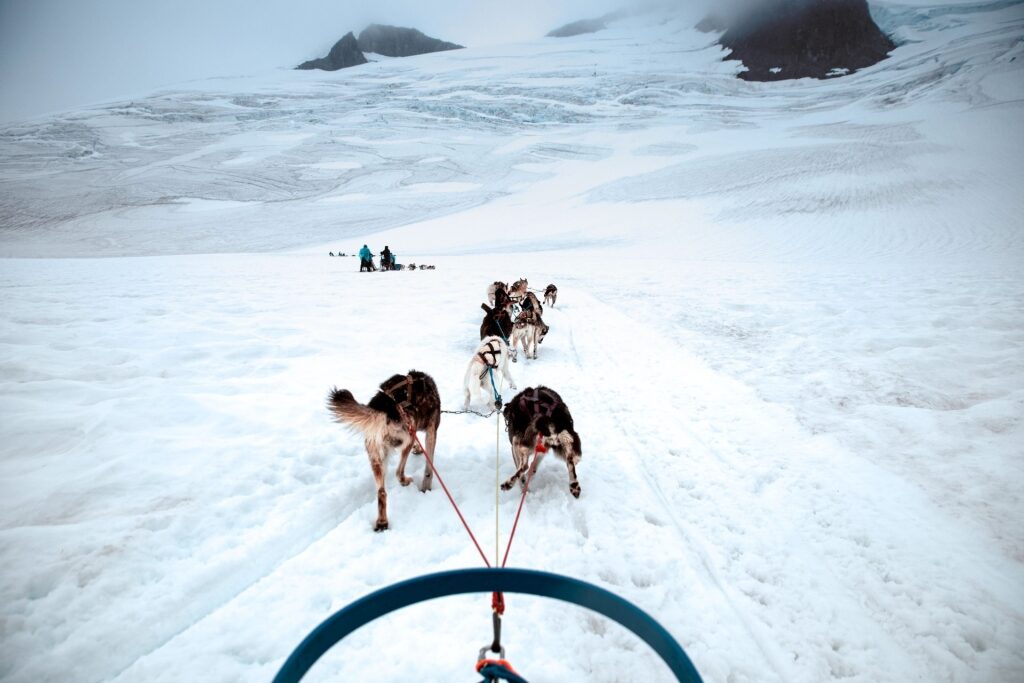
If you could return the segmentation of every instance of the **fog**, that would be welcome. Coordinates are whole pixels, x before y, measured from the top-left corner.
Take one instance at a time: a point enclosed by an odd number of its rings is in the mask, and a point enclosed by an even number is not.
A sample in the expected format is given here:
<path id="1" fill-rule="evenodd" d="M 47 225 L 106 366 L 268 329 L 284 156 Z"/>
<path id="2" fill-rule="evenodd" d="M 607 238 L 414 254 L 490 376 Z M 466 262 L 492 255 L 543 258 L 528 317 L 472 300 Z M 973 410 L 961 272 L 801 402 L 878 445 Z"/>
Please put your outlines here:
<path id="1" fill-rule="evenodd" d="M 257 73 L 272 69 L 293 67 L 304 60 L 324 55 L 346 31 L 358 32 L 372 22 L 414 27 L 434 37 L 472 47 L 534 40 L 563 23 L 598 16 L 629 4 L 628 0 L 520 0 L 516 2 L 485 0 L 456 0 L 434 3 L 411 0 L 379 0 L 370 8 L 353 0 L 265 0 L 261 2 L 235 0 L 0 0 L 0 121 L 9 122 L 105 101 L 138 96 L 160 87 L 202 78 Z"/>

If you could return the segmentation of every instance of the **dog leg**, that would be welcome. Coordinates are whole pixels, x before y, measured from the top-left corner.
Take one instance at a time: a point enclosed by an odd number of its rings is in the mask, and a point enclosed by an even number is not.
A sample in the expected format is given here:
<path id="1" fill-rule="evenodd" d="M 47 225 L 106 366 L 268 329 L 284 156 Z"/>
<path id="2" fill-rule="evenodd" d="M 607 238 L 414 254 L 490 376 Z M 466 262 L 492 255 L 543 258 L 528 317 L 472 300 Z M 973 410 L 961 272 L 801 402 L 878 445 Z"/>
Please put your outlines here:
<path id="1" fill-rule="evenodd" d="M 389 529 L 389 522 L 387 516 L 387 496 L 384 478 L 385 473 L 383 453 L 378 445 L 367 441 L 366 446 L 369 457 L 372 472 L 376 483 L 377 493 L 378 514 L 374 529 L 375 533 Z"/>
<path id="2" fill-rule="evenodd" d="M 464 405 L 463 410 L 469 410 L 470 405 L 473 401 L 474 388 L 481 384 L 479 377 L 479 371 L 481 364 L 475 360 L 471 361 L 464 378 Z"/>
<path id="3" fill-rule="evenodd" d="M 516 468 L 516 472 L 507 480 L 501 484 L 501 490 L 510 490 L 517 480 L 519 480 L 526 469 L 527 461 L 522 454 L 523 449 L 521 448 L 518 437 L 513 437 L 512 444 L 512 454 Z"/>
<path id="4" fill-rule="evenodd" d="M 519 439 L 517 437 L 512 445 L 512 458 L 515 462 L 516 469 L 514 474 L 507 479 L 502 485 L 502 490 L 507 490 L 513 486 L 517 480 L 521 484 L 525 485 L 525 481 L 522 477 L 529 462 L 529 449 L 519 443 Z"/>
<path id="5" fill-rule="evenodd" d="M 429 459 L 425 458 L 424 472 L 420 488 L 421 492 L 431 491 L 433 475 L 433 469 L 430 464 L 435 456 L 436 450 L 437 430 L 439 422 L 439 416 L 438 419 L 427 427 L 426 432 L 426 443 L 425 447 L 430 457 Z"/>
<path id="6" fill-rule="evenodd" d="M 569 488 L 571 493 L 575 498 L 579 498 L 581 493 L 581 488 L 578 482 L 575 466 L 574 458 L 570 457 L 566 457 L 566 462 L 569 475 Z"/>
<path id="7" fill-rule="evenodd" d="M 528 481 L 531 481 L 536 472 L 543 455 L 542 453 L 534 452 L 533 459 L 526 476 L 522 478 L 520 482 L 522 487 L 525 489 Z M 528 458 L 529 451 L 524 448 L 524 458 Z"/>
<path id="8" fill-rule="evenodd" d="M 507 360 L 503 362 L 501 367 L 502 373 L 505 379 L 509 383 L 511 390 L 517 390 L 517 388 L 513 378 L 512 377 L 509 370 Z"/>
<path id="9" fill-rule="evenodd" d="M 559 436 L 559 440 L 562 453 L 564 453 L 569 476 L 569 488 L 571 493 L 575 498 L 579 498 L 581 492 L 581 488 L 578 482 L 575 466 L 581 458 L 581 445 L 578 435 L 562 432 Z"/>
<path id="10" fill-rule="evenodd" d="M 412 478 L 405 475 L 405 468 L 408 456 L 413 446 L 413 441 L 410 439 L 408 443 L 403 447 L 401 451 L 399 464 L 396 472 L 396 476 L 402 486 L 407 486 L 413 481 Z"/>

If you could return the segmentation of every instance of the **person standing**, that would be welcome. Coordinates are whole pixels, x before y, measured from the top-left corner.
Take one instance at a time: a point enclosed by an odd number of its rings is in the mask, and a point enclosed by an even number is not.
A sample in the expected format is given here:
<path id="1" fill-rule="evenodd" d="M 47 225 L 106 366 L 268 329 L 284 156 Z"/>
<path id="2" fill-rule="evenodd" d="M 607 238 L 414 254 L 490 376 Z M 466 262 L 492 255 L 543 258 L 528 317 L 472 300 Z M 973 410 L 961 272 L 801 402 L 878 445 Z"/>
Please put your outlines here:
<path id="1" fill-rule="evenodd" d="M 359 251 L 359 258 L 361 259 L 360 268 L 360 272 L 367 272 L 375 270 L 372 260 L 372 252 L 365 243 Z"/>
<path id="2" fill-rule="evenodd" d="M 386 245 L 384 249 L 381 253 L 381 270 L 391 270 L 393 265 L 393 257 L 388 245 Z"/>

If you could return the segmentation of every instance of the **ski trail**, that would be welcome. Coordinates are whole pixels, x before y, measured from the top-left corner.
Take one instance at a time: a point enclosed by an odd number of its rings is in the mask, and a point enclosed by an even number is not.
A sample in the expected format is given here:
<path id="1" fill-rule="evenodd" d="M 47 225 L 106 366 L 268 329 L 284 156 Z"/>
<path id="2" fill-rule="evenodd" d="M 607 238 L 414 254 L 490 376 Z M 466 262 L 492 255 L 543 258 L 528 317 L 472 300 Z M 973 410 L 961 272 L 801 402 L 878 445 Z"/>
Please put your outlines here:
<path id="1" fill-rule="evenodd" d="M 899 527 L 917 525 L 914 495 L 872 468 L 867 471 L 828 440 L 806 434 L 784 410 L 763 402 L 745 386 L 711 371 L 675 344 L 586 293 L 566 287 L 558 308 L 544 310 L 551 331 L 534 361 L 523 358 L 511 368 L 519 390 L 545 383 L 566 398 L 583 441 L 579 500 L 569 495 L 565 464 L 548 454 L 533 479 L 508 565 L 557 572 L 603 586 L 649 612 L 679 640 L 706 680 L 814 682 L 840 678 L 869 681 L 871 671 L 892 671 L 895 682 L 919 669 L 912 624 L 922 592 L 926 605 L 949 599 L 941 589 L 929 595 L 921 584 L 940 583 L 934 576 L 912 577 L 904 568 L 918 566 L 898 554 L 932 552 L 908 542 Z M 361 456 L 332 464 L 352 479 L 337 492 L 350 502 L 334 527 L 206 611 L 206 615 L 122 672 L 119 681 L 166 681 L 207 677 L 225 659 L 248 679 L 269 679 L 290 651 L 321 619 L 374 589 L 430 571 L 480 566 L 480 559 L 439 487 L 427 494 L 394 485 L 395 457 L 388 462 L 388 508 L 393 528 L 382 534 L 372 533 L 372 483 Z M 487 596 L 464 596 L 415 606 L 367 626 L 337 645 L 315 668 L 312 680 L 355 678 L 372 666 L 380 679 L 465 679 L 465 649 L 479 647 L 490 628 Z M 538 681 L 585 675 L 591 681 L 671 680 L 655 655 L 610 621 L 552 601 L 513 596 L 506 614 L 504 640 L 529 671 L 545 672 Z M 471 415 L 444 415 L 439 433 L 437 467 L 488 555 L 494 544 L 496 442 L 501 479 L 512 472 L 507 435 L 490 420 Z M 479 320 L 474 296 L 463 294 L 483 279 L 470 272 L 453 279 L 447 292 L 421 307 L 437 329 L 418 327 L 413 341 L 393 346 L 397 365 L 428 357 L 445 406 L 456 402 Z M 502 530 L 497 544 L 503 553 L 520 495 L 515 489 L 497 495 Z M 395 633 L 416 634 L 417 648 L 431 656 L 383 662 L 380 653 L 396 650 Z M 375 281 L 361 293 L 365 307 L 384 307 L 391 293 Z M 202 652 L 204 643 L 215 640 L 219 651 L 181 663 L 179 652 Z M 333 433 L 344 453 L 359 455 L 360 440 Z M 564 641 L 547 635 L 571 632 L 577 657 L 565 661 Z M 955 608 L 980 619 L 986 614 L 960 602 Z M 414 458 L 409 474 L 418 479 L 423 460 Z M 873 493 L 870 486 L 881 480 L 890 493 Z M 895 527 L 881 532 L 865 530 L 867 523 Z M 888 505 L 888 496 L 900 498 L 903 507 Z M 516 393 L 504 387 L 505 401 Z"/>
<path id="2" fill-rule="evenodd" d="M 585 453 L 580 473 L 584 494 L 578 501 L 569 494 L 565 466 L 555 457 L 546 457 L 532 483 L 508 565 L 555 571 L 596 583 L 641 606 L 673 631 L 703 671 L 732 675 L 736 681 L 766 680 L 759 670 L 771 670 L 767 661 L 729 621 L 706 616 L 729 611 L 719 592 L 704 589 L 705 581 L 691 571 L 692 559 L 662 511 L 647 498 L 623 493 L 646 489 L 641 476 L 618 459 L 602 456 L 604 435 L 582 428 Z M 361 490 L 352 485 L 342 492 L 359 509 L 296 555 L 277 564 L 269 574 L 229 600 L 212 607 L 207 615 L 161 648 L 137 660 L 118 680 L 169 680 L 167 670 L 187 677 L 191 666 L 199 672 L 202 662 L 170 666 L 176 652 L 194 650 L 198 644 L 254 620 L 274 623 L 278 641 L 271 646 L 244 631 L 231 635 L 224 648 L 244 660 L 250 651 L 271 651 L 282 659 L 321 617 L 373 589 L 430 570 L 479 565 L 479 559 L 438 487 L 427 495 L 393 485 L 394 457 L 389 464 L 389 514 L 394 526 L 385 535 L 370 532 L 371 484 Z M 506 617 L 506 640 L 520 649 L 528 647 L 538 670 L 586 673 L 589 681 L 633 680 L 671 681 L 653 653 L 637 647 L 635 637 L 605 619 L 548 601 L 515 596 Z M 490 527 L 494 517 L 494 451 L 496 435 L 502 479 L 510 473 L 507 435 L 491 422 L 472 415 L 445 415 L 440 429 L 438 467 L 483 546 L 491 547 Z M 588 358 L 575 347 L 577 338 L 567 318 L 549 313 L 556 335 L 545 341 L 537 361 L 520 360 L 512 369 L 519 388 L 544 383 L 558 388 L 579 380 Z M 477 597 L 439 602 L 431 607 L 448 641 L 476 643 L 488 616 Z M 362 653 L 381 651 L 374 625 L 337 647 L 347 656 L 320 664 L 327 675 L 356 675 L 360 669 Z M 459 657 L 443 658 L 449 646 L 432 640 L 440 629 L 418 628 L 424 650 L 436 653 L 438 661 L 425 662 L 423 675 L 457 677 Z M 534 631 L 574 632 L 594 661 L 563 662 L 563 654 Z M 502 552 L 518 505 L 519 490 L 499 493 Z M 707 656 L 713 642 L 735 642 L 744 655 L 736 666 L 724 666 L 722 652 Z M 459 350 L 457 372 L 439 373 L 442 398 L 452 395 L 450 377 L 463 375 L 465 339 L 449 342 Z M 412 563 L 404 550 L 425 534 L 434 539 L 429 553 Z M 589 401 L 570 399 L 575 414 L 589 421 L 606 419 Z M 306 603 L 313 609 L 301 614 L 293 608 L 256 615 L 258 607 Z M 605 662 L 601 654 L 611 648 L 634 653 L 623 662 Z M 271 676 L 275 662 L 259 661 L 260 671 Z M 368 478 L 362 462 L 345 464 L 358 469 L 360 482 Z M 469 602 L 472 618 L 458 615 L 457 606 Z M 599 385 L 585 379 L 587 394 Z M 647 531 L 635 534 L 639 522 Z"/>
<path id="3" fill-rule="evenodd" d="M 808 681 L 863 676 L 874 670 L 913 672 L 916 660 L 927 661 L 929 647 L 914 635 L 921 603 L 938 610 L 951 601 L 981 628 L 985 613 L 934 576 L 905 571 L 914 558 L 931 557 L 935 568 L 961 559 L 926 541 L 935 534 L 922 520 L 936 519 L 930 504 L 915 487 L 843 450 L 830 438 L 805 432 L 785 409 L 765 402 L 740 383 L 713 372 L 677 345 L 585 293 L 573 292 L 571 313 L 566 316 L 580 358 L 601 397 L 587 406 L 598 415 L 599 425 L 583 416 L 609 447 L 621 448 L 621 467 L 635 472 L 688 548 L 689 560 L 705 569 L 707 579 L 718 587 L 780 680 Z M 952 629 L 941 637 L 949 642 L 970 636 Z M 958 543 L 976 545 L 964 530 L 957 530 Z M 831 595 L 828 605 L 800 596 Z M 812 636 L 796 636 L 801 627 Z M 786 620 L 777 618 L 782 605 Z"/>
<path id="4" fill-rule="evenodd" d="M 713 564 L 706 544 L 680 521 L 673 507 L 654 476 L 650 472 L 643 457 L 620 457 L 618 461 L 634 479 L 642 483 L 653 494 L 658 511 L 668 518 L 683 547 L 691 549 L 704 572 L 704 579 L 714 585 L 774 673 L 779 680 L 786 681 L 792 678 L 777 647 L 771 644 L 769 634 L 742 609 L 736 597 Z M 644 355 L 644 349 L 626 350 L 612 344 L 621 340 L 612 339 L 594 324 L 576 324 L 574 314 L 563 311 L 562 316 L 568 331 L 569 343 L 579 368 L 586 366 L 591 373 L 600 368 L 619 365 L 611 355 L 616 352 Z M 632 424 L 620 419 L 615 409 L 606 405 L 603 409 L 608 424 L 616 425 L 622 438 L 614 440 L 622 452 L 630 452 L 629 442 L 635 440 L 638 433 L 646 430 L 642 424 Z M 573 291 L 572 296 L 580 312 L 579 317 L 589 320 L 607 320 L 609 311 L 599 310 L 598 304 L 579 292 Z M 613 390 L 615 372 L 604 374 L 602 384 L 603 390 L 615 397 L 627 396 L 629 392 Z M 582 337 L 592 340 L 603 339 L 601 344 L 583 344 L 586 353 L 585 362 L 575 342 L 576 328 L 582 328 Z"/>
<path id="5" fill-rule="evenodd" d="M 181 625 L 172 632 L 161 634 L 159 641 L 154 643 L 144 652 L 139 653 L 129 664 L 110 674 L 110 680 L 117 680 L 140 661 L 160 650 L 202 621 L 225 607 L 284 564 L 303 553 L 326 536 L 336 527 L 338 519 L 347 519 L 366 504 L 349 490 L 348 495 L 319 497 L 314 495 L 309 500 L 319 501 L 308 513 L 290 521 L 289 526 L 304 529 L 305 534 L 294 536 L 286 533 L 268 543 L 258 552 L 248 553 L 248 565 L 235 567 L 224 571 L 220 577 L 204 577 L 205 586 L 193 586 L 187 589 L 189 599 L 203 605 L 204 613 L 186 624 Z M 276 548 L 278 552 L 270 552 L 271 548 Z"/>

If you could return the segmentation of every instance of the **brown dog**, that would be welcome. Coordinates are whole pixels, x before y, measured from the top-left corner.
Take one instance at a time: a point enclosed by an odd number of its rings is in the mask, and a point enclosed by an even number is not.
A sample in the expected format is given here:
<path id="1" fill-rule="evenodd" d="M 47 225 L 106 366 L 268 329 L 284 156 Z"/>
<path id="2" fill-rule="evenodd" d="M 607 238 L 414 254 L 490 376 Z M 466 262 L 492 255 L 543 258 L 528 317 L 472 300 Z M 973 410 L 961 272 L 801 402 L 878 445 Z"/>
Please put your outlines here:
<path id="1" fill-rule="evenodd" d="M 514 282 L 511 287 L 508 288 L 508 294 L 512 301 L 517 303 L 520 302 L 523 297 L 525 297 L 528 290 L 528 282 L 526 278 L 521 278 Z"/>
<path id="2" fill-rule="evenodd" d="M 546 288 L 544 292 L 544 296 L 545 304 L 554 307 L 557 299 L 557 287 L 553 284 L 549 284 Z"/>
<path id="3" fill-rule="evenodd" d="M 504 408 L 503 412 L 508 430 L 516 471 L 500 488 L 508 491 L 518 479 L 525 487 L 525 481 L 535 473 L 543 453 L 550 449 L 566 462 L 569 475 L 569 488 L 572 495 L 578 499 L 581 492 L 575 468 L 582 456 L 581 439 L 574 429 L 572 417 L 565 403 L 555 391 L 542 385 L 535 388 L 528 388 L 516 395 Z M 524 478 L 531 454 L 535 455 L 529 468 L 529 474 Z"/>
<path id="4" fill-rule="evenodd" d="M 521 346 L 527 359 L 537 359 L 538 345 L 542 343 L 550 328 L 544 322 L 536 309 L 524 309 L 515 320 L 509 346 L 514 352 L 517 345 Z"/>
<path id="5" fill-rule="evenodd" d="M 431 464 L 435 451 L 437 430 L 440 422 L 441 404 L 437 388 L 433 379 L 425 373 L 413 370 L 406 375 L 395 375 L 380 385 L 380 389 L 367 405 L 358 403 L 350 391 L 333 389 L 328 396 L 328 408 L 334 414 L 337 421 L 362 434 L 377 488 L 378 514 L 374 530 L 383 531 L 389 527 L 386 505 L 387 495 L 384 482 L 386 458 L 392 449 L 399 448 L 401 455 L 396 475 L 402 486 L 410 484 L 413 480 L 404 474 L 408 456 L 414 445 L 413 431 L 426 431 L 426 451 L 430 459 L 425 465 L 420 491 L 431 490 L 433 472 Z"/>

